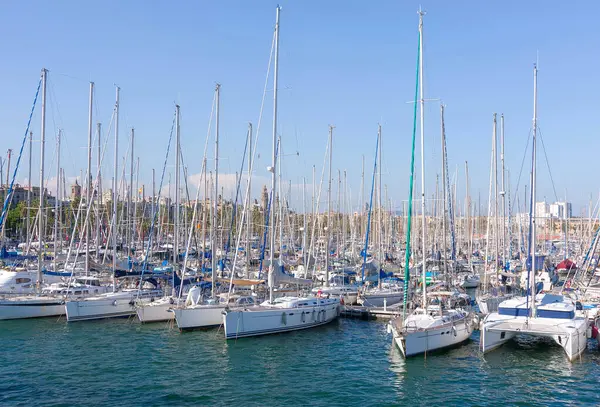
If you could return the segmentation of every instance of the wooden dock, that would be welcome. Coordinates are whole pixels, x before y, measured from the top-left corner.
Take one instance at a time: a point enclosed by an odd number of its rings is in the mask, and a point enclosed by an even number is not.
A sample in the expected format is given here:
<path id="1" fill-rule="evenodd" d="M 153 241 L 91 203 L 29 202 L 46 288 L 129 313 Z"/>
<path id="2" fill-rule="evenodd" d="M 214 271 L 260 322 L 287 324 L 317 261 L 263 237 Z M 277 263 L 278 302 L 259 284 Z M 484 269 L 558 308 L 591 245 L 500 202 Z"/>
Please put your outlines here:
<path id="1" fill-rule="evenodd" d="M 402 310 L 402 306 L 392 306 L 384 308 L 382 307 L 368 307 L 356 305 L 343 305 L 341 311 L 341 316 L 347 318 L 354 318 L 366 320 L 379 319 L 390 319 L 399 314 Z"/>

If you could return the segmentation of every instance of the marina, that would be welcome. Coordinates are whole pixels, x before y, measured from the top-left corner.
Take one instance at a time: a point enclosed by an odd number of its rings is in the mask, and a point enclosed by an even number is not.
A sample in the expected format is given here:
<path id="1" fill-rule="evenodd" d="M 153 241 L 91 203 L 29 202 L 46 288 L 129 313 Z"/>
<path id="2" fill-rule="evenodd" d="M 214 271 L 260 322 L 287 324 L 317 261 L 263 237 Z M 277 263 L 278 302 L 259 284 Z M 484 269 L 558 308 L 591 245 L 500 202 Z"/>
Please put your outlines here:
<path id="1" fill-rule="evenodd" d="M 509 79 L 499 76 L 481 109 L 446 76 L 466 77 L 449 67 L 446 52 L 460 53 L 443 32 L 450 24 L 443 17 L 455 8 L 432 9 L 433 18 L 421 6 L 402 22 L 399 67 L 369 66 L 386 72 L 391 100 L 368 104 L 369 118 L 309 111 L 314 108 L 336 111 L 338 106 L 302 101 L 315 82 L 294 82 L 318 66 L 319 75 L 328 71 L 309 58 L 293 59 L 316 47 L 304 48 L 299 22 L 321 17 L 290 6 L 238 6 L 257 17 L 253 35 L 218 33 L 216 42 L 236 54 L 222 71 L 224 77 L 205 86 L 206 65 L 198 82 L 159 109 L 129 74 L 118 84 L 106 85 L 106 65 L 97 84 L 42 66 L 38 76 L 28 71 L 19 76 L 18 103 L 6 126 L 23 125 L 17 134 L 0 140 L 0 224 L 0 375 L 0 405 L 436 405 L 597 405 L 600 356 L 600 195 L 594 199 L 595 178 L 583 185 L 578 176 L 590 171 L 575 159 L 566 160 L 565 138 L 557 121 L 557 93 L 562 89 L 554 62 L 540 64 L 540 54 L 505 49 L 503 59 L 527 53 L 530 60 L 516 64 Z M 230 76 L 240 55 L 250 56 L 243 69 Z M 351 100 L 336 93 L 349 112 L 362 98 Z M 467 116 L 461 100 L 470 99 Z M 361 37 L 347 42 L 361 46 Z M 368 75 L 365 66 L 354 75 Z"/>

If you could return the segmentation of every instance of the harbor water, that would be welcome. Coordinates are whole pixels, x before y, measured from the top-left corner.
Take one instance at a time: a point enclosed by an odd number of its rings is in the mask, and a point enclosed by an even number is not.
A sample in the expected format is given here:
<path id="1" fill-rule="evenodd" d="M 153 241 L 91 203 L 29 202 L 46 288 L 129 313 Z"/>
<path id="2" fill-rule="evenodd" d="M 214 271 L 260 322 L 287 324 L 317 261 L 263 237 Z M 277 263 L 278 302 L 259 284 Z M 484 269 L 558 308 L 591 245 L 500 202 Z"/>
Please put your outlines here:
<path id="1" fill-rule="evenodd" d="M 243 405 L 248 406 L 307 405 L 320 406 L 471 405 L 525 405 L 529 406 L 598 405 L 600 401 L 597 385 L 600 380 L 600 355 L 594 342 L 590 341 L 588 349 L 577 362 L 569 363 L 562 349 L 548 341 L 536 339 L 511 342 L 483 357 L 478 350 L 478 331 L 465 346 L 405 360 L 392 344 L 384 322 L 341 319 L 323 327 L 290 333 L 225 341 L 221 329 L 181 333 L 175 328 L 164 323 L 142 325 L 134 320 L 122 319 L 74 323 L 51 319 L 3 321 L 0 327 L 0 406 L 167 406 L 221 406 Z"/>

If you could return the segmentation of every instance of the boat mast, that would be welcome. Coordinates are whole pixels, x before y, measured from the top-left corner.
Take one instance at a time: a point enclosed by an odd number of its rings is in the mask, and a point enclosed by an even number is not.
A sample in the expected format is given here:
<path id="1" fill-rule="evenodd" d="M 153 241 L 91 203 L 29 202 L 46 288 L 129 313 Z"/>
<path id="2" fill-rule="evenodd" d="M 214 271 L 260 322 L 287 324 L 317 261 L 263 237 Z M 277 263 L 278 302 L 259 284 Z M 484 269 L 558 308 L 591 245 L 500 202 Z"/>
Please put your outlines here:
<path id="1" fill-rule="evenodd" d="M 215 98 L 216 102 L 215 121 L 215 173 L 214 192 L 213 211 L 211 223 L 212 234 L 211 245 L 211 294 L 213 298 L 215 297 L 216 275 L 216 269 L 217 265 L 216 252 L 218 207 L 218 198 L 219 194 L 218 189 L 218 166 L 219 144 L 219 125 L 220 91 L 220 84 L 216 84 L 215 90 L 216 94 Z"/>
<path id="2" fill-rule="evenodd" d="M 45 148 L 45 137 L 46 115 L 46 87 L 48 71 L 44 68 L 41 73 L 42 77 L 42 99 L 40 141 L 40 177 L 39 196 L 38 223 L 38 240 L 39 244 L 38 249 L 38 259 L 37 282 L 37 291 L 40 292 L 41 290 L 43 279 L 42 269 L 43 265 L 43 248 L 44 220 L 43 214 L 45 197 L 44 190 L 44 170 Z"/>
<path id="3" fill-rule="evenodd" d="M 302 252 L 303 256 L 304 274 L 304 278 L 307 278 L 308 268 L 307 256 L 306 245 L 307 229 L 306 231 L 307 226 L 307 222 L 306 199 L 306 177 L 303 177 L 302 197 L 303 213 L 303 221 Z"/>
<path id="4" fill-rule="evenodd" d="M 494 245 L 495 249 L 494 264 L 494 268 L 496 276 L 496 282 L 500 281 L 499 280 L 498 270 L 499 248 L 499 235 L 498 212 L 498 169 L 497 154 L 498 156 L 497 147 L 497 115 L 495 112 L 493 115 L 493 149 L 494 153 L 493 158 L 494 167 L 493 165 L 494 181 Z"/>
<path id="5" fill-rule="evenodd" d="M 532 164 L 532 175 L 531 198 L 532 216 L 531 245 L 530 249 L 531 261 L 531 288 L 532 302 L 531 306 L 532 308 L 531 317 L 536 317 L 535 291 L 536 283 L 535 285 L 536 266 L 535 262 L 536 242 L 536 164 L 537 120 L 537 65 L 534 63 L 534 84 L 533 119 Z"/>
<path id="6" fill-rule="evenodd" d="M 426 259 L 427 255 L 426 246 L 426 224 L 425 179 L 424 145 L 424 101 L 423 66 L 424 66 L 423 57 L 423 17 L 426 13 L 420 9 L 418 12 L 419 16 L 420 60 L 419 68 L 420 106 L 420 125 L 421 147 L 421 206 L 422 258 L 422 299 L 423 303 L 422 306 L 427 312 L 426 271 Z"/>
<path id="7" fill-rule="evenodd" d="M 379 123 L 378 128 L 379 150 L 378 164 L 379 168 L 378 179 L 378 190 L 377 188 L 378 196 L 378 238 L 379 248 L 378 246 L 379 263 L 377 272 L 378 286 L 381 290 L 381 269 L 384 262 L 383 250 L 382 221 L 382 213 L 383 209 L 382 202 L 382 191 L 381 184 L 382 182 L 381 177 L 382 145 L 381 130 L 381 126 Z"/>
<path id="8" fill-rule="evenodd" d="M 176 104 L 176 138 L 175 161 L 175 199 L 174 222 L 174 234 L 173 257 L 173 288 L 172 286 L 173 295 L 175 295 L 175 276 L 177 276 L 179 255 L 179 221 L 180 223 L 179 215 L 180 193 L 180 156 L 180 106 Z M 133 147 L 133 130 L 132 132 L 132 149 Z M 182 276 L 183 278 L 183 271 Z"/>
<path id="9" fill-rule="evenodd" d="M 326 234 L 325 245 L 325 281 L 324 286 L 327 287 L 329 286 L 329 272 L 330 254 L 330 250 L 329 246 L 331 233 L 330 234 L 331 224 L 331 193 L 332 171 L 332 150 L 333 130 L 334 126 L 330 125 L 329 128 L 329 157 L 328 180 L 328 195 L 327 218 Z"/>
<path id="10" fill-rule="evenodd" d="M 277 5 L 276 12 L 275 37 L 275 52 L 274 65 L 273 92 L 274 96 L 273 103 L 273 118 L 272 141 L 272 165 L 270 169 L 271 171 L 271 191 L 272 197 L 275 193 L 277 180 L 276 173 L 277 155 L 276 157 L 277 134 L 277 111 L 278 81 L 278 68 L 279 46 L 279 29 L 280 7 Z M 271 203 L 270 208 L 269 219 L 271 224 L 270 231 L 270 262 L 268 279 L 269 293 L 269 302 L 273 302 L 274 268 L 274 256 L 275 238 L 274 223 L 273 221 L 275 212 L 273 203 Z"/>
<path id="11" fill-rule="evenodd" d="M 100 248 L 100 237 L 101 211 L 102 200 L 101 179 L 101 123 L 97 123 L 97 135 L 98 143 L 97 145 L 98 149 L 97 162 L 97 189 L 96 212 L 96 260 L 99 260 L 100 256 L 99 250 Z"/>
<path id="12" fill-rule="evenodd" d="M 505 269 L 506 265 L 507 258 L 506 254 L 507 240 L 506 210 L 506 195 L 505 172 L 504 147 L 504 116 L 505 115 L 501 114 L 500 121 L 500 148 L 501 170 L 501 188 L 500 195 L 502 199 L 502 255 L 503 261 L 502 263 Z"/>
<path id="13" fill-rule="evenodd" d="M 62 131 L 60 128 L 56 139 L 57 157 L 57 165 L 56 169 L 57 173 L 56 188 L 56 193 L 54 213 L 54 238 L 53 267 L 53 271 L 57 272 L 57 256 L 58 236 L 59 232 L 58 231 L 59 225 L 58 218 L 59 208 L 58 208 L 60 184 L 60 140 L 62 135 Z"/>
<path id="14" fill-rule="evenodd" d="M 126 241 L 128 253 L 128 258 L 131 254 L 132 240 L 133 240 L 132 233 L 132 207 L 133 185 L 134 161 L 134 141 L 135 135 L 134 128 L 131 129 L 130 152 L 130 170 L 129 191 L 126 190 L 127 196 L 127 216 L 126 237 Z"/>
<path id="15" fill-rule="evenodd" d="M 117 252 L 117 212 L 118 204 L 117 206 L 118 194 L 118 163 L 119 159 L 118 154 L 118 145 L 119 123 L 119 97 L 120 89 L 117 85 L 116 90 L 115 117 L 115 132 L 114 155 L 114 167 L 113 188 L 113 202 L 112 231 L 112 236 L 113 254 L 112 258 L 113 284 L 113 292 L 116 292 L 116 278 L 115 274 L 116 270 Z"/>
<path id="16" fill-rule="evenodd" d="M 443 198 L 442 219 L 443 237 L 442 235 L 443 245 L 443 259 L 444 271 L 446 279 L 450 280 L 448 269 L 447 258 L 447 225 L 446 221 L 447 211 L 446 213 L 447 204 L 446 177 L 447 179 L 446 168 L 446 156 L 444 152 L 446 147 L 445 133 L 444 114 L 444 105 L 440 103 L 441 133 L 442 169 L 442 183 L 443 187 L 442 190 Z"/>
<path id="17" fill-rule="evenodd" d="M 250 196 L 248 200 L 248 204 L 246 209 L 247 213 L 246 248 L 246 258 L 245 277 L 249 279 L 250 273 L 251 245 L 252 228 L 252 224 L 253 206 L 251 196 L 252 167 L 252 135 L 253 131 L 252 127 L 252 123 L 248 122 L 248 192 Z"/>
<path id="18" fill-rule="evenodd" d="M 87 177 L 85 186 L 86 188 L 86 206 L 88 215 L 91 207 L 91 196 L 92 198 L 91 189 L 92 185 L 91 180 L 92 180 L 91 171 L 92 142 L 93 122 L 93 102 L 94 82 L 90 82 L 89 95 L 89 105 L 88 128 L 87 167 Z M 85 272 L 87 276 L 89 272 L 89 259 L 90 225 L 90 217 L 86 215 L 85 230 L 86 253 L 85 258 Z"/>
<path id="19" fill-rule="evenodd" d="M 26 221 L 27 229 L 27 243 L 26 254 L 30 253 L 29 252 L 30 232 L 31 234 L 30 225 L 30 220 L 31 200 L 32 180 L 31 182 L 32 174 L 32 141 L 33 134 L 30 130 L 29 137 L 29 158 L 28 181 L 27 204 L 27 217 Z M 1 184 L 1 176 L 0 178 L 0 186 Z"/>
<path id="20" fill-rule="evenodd" d="M 472 264 L 471 259 L 473 251 L 472 246 L 472 236 L 471 213 L 471 201 L 469 191 L 469 178 L 468 163 L 469 162 L 465 161 L 465 168 L 466 190 L 465 206 L 466 208 L 466 216 L 467 242 L 467 248 L 468 252 L 467 256 L 469 267 L 472 271 Z"/>

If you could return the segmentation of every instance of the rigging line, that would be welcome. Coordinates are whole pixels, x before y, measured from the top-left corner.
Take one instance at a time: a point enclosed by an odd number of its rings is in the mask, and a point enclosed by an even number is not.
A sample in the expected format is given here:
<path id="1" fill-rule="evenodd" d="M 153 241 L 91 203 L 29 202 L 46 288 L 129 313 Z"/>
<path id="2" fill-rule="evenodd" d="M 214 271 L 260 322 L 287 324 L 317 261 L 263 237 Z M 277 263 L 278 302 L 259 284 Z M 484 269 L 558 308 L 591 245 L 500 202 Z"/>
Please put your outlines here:
<path id="1" fill-rule="evenodd" d="M 24 137 L 21 145 L 19 155 L 14 169 L 13 174 L 8 192 L 6 195 L 2 210 L 0 214 L 0 228 L 4 229 L 5 225 L 6 215 L 9 203 L 12 199 L 13 189 L 15 181 L 19 167 L 25 144 L 28 137 L 30 125 L 37 101 L 42 82 L 42 78 L 40 78 L 38 84 L 33 103 L 30 112 L 26 128 Z"/>
<path id="2" fill-rule="evenodd" d="M 152 246 L 153 240 L 154 230 L 159 210 L 155 210 L 149 232 L 148 233 L 148 244 L 144 256 L 144 260 L 143 260 L 139 286 L 140 290 L 138 290 L 138 298 L 142 287 L 144 273 L 148 264 L 148 258 L 150 250 Z M 172 142 L 172 139 L 175 127 L 176 117 L 176 112 L 173 116 L 173 119 L 168 143 L 161 175 L 158 191 L 158 195 L 152 199 L 155 200 L 155 208 L 160 202 L 161 190 L 162 190 L 166 167 Z"/>
<path id="3" fill-rule="evenodd" d="M 542 146 L 543 148 L 545 159 L 547 165 L 550 178 L 552 185 L 553 191 L 555 195 L 555 202 L 559 201 L 555 186 L 554 180 L 552 174 L 548 158 L 543 139 L 541 129 L 538 125 L 538 129 Z"/>
<path id="4" fill-rule="evenodd" d="M 521 165 L 518 178 L 517 177 L 517 182 L 515 190 L 513 197 L 513 201 L 518 195 L 519 188 L 520 184 L 520 181 L 526 158 L 530 139 L 531 139 L 532 130 L 530 129 L 528 137 L 526 146 L 521 164 Z"/>
<path id="5" fill-rule="evenodd" d="M 181 283 L 179 288 L 178 301 L 181 299 L 183 291 L 183 281 L 188 261 L 191 242 L 192 231 L 194 231 L 194 238 L 196 241 L 196 250 L 198 254 L 199 245 L 196 239 L 196 235 L 194 225 L 196 221 L 196 217 L 198 212 L 198 201 L 202 187 L 203 178 L 206 183 L 206 167 L 207 161 L 206 157 L 208 144 L 210 138 L 212 122 L 216 105 L 216 92 L 214 92 L 209 119 L 208 128 L 205 141 L 204 153 L 199 181 L 198 183 L 192 216 L 191 225 L 188 235 L 185 254 L 183 262 Z M 202 252 L 200 263 L 200 269 L 204 272 L 205 245 L 203 241 Z M 204 196 L 202 205 L 205 205 L 207 197 Z M 183 165 L 183 153 L 181 157 Z M 204 229 L 207 226 L 203 225 Z"/>

